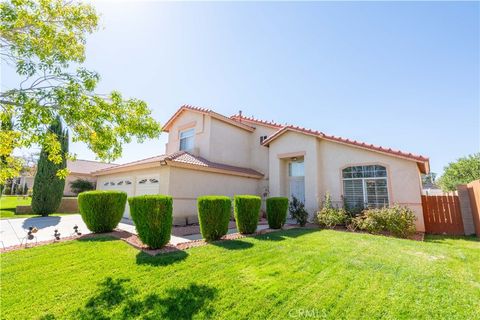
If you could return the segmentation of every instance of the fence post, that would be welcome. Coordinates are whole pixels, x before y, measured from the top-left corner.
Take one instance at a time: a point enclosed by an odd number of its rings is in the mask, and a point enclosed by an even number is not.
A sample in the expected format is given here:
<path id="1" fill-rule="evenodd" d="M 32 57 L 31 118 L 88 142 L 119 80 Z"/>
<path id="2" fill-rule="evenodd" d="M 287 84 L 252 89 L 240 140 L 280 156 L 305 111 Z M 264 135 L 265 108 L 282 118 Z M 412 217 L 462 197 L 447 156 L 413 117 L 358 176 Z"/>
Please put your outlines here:
<path id="1" fill-rule="evenodd" d="M 475 234 L 475 229 L 472 211 L 471 206 L 469 193 L 467 185 L 459 185 L 457 188 L 460 206 L 461 215 L 465 233 L 467 235 Z"/>
<path id="2" fill-rule="evenodd" d="M 469 192 L 471 211 L 472 215 L 477 237 L 479 237 L 480 239 L 480 180 L 476 180 L 467 184 L 468 194 Z"/>

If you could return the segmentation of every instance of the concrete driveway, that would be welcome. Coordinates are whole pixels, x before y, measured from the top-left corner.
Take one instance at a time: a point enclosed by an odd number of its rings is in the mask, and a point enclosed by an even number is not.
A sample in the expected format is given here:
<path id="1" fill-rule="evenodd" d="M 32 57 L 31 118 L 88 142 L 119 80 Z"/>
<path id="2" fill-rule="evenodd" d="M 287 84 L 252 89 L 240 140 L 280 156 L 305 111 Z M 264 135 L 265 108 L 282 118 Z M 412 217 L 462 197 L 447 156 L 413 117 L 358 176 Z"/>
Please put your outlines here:
<path id="1" fill-rule="evenodd" d="M 79 214 L 70 214 L 72 215 L 59 216 L 39 217 L 20 219 L 4 219 L 0 220 L 0 246 L 7 247 L 24 244 L 27 233 L 30 226 L 37 228 L 39 232 L 35 233 L 36 240 L 29 240 L 28 243 L 46 241 L 54 239 L 54 231 L 57 230 L 61 233 L 61 238 L 72 236 L 74 231 L 73 228 L 76 224 L 79 228 L 79 231 L 83 234 L 88 234 L 92 232 L 87 228 Z M 170 243 L 174 245 L 195 240 L 202 239 L 201 234 L 195 234 L 184 236 L 177 236 L 171 235 Z M 135 227 L 130 219 L 123 219 L 119 224 L 117 228 L 137 235 Z M 257 230 L 269 228 L 266 225 L 259 225 Z M 235 228 L 227 230 L 229 234 L 237 232 Z"/>
<path id="2" fill-rule="evenodd" d="M 57 229 L 60 233 L 62 238 L 72 236 L 74 231 L 73 228 L 76 224 L 79 228 L 79 231 L 83 234 L 91 233 L 84 223 L 79 214 L 71 214 L 73 215 L 61 216 L 37 217 L 21 219 L 4 219 L 0 220 L 0 239 L 2 242 L 4 247 L 14 246 L 25 242 L 25 239 L 29 226 L 36 227 L 39 231 L 35 234 L 36 238 L 33 242 L 45 241 L 54 239 L 54 230 Z M 27 242 L 32 243 L 32 239 Z"/>

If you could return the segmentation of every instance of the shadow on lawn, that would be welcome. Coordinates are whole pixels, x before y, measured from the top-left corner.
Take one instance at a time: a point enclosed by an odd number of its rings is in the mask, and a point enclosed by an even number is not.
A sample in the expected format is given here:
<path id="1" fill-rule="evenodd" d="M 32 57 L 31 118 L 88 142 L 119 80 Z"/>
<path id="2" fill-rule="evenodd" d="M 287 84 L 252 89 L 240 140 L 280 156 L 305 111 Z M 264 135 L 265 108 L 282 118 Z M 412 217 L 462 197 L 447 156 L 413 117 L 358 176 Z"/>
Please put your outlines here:
<path id="1" fill-rule="evenodd" d="M 209 243 L 215 246 L 223 248 L 229 250 L 242 250 L 247 249 L 253 247 L 252 243 L 239 240 L 224 240 L 220 241 L 216 241 Z"/>
<path id="2" fill-rule="evenodd" d="M 255 237 L 255 238 L 259 240 L 274 241 L 282 241 L 287 239 L 288 238 L 295 238 L 308 234 L 319 231 L 319 229 L 313 228 L 304 229 L 302 228 L 294 228 L 296 229 L 284 230 L 280 230 Z"/>
<path id="3" fill-rule="evenodd" d="M 99 291 L 93 296 L 88 299 L 84 307 L 77 309 L 74 313 L 70 314 L 68 318 L 79 319 L 130 319 L 134 318 L 151 319 L 191 319 L 201 311 L 203 318 L 210 318 L 214 310 L 206 304 L 215 297 L 218 291 L 214 288 L 203 285 L 190 284 L 186 287 L 180 288 L 170 288 L 166 290 L 164 295 L 161 296 L 155 293 L 150 293 L 146 295 L 142 295 L 140 290 L 135 289 L 130 283 L 131 279 L 121 278 L 115 279 L 108 277 L 98 284 Z M 55 315 L 48 314 L 41 317 L 41 319 L 55 319 Z M 59 318 L 63 318 L 67 315 L 60 315 Z"/>
<path id="4" fill-rule="evenodd" d="M 144 252 L 140 251 L 136 256 L 136 263 L 140 265 L 145 264 L 155 266 L 165 266 L 173 264 L 181 261 L 187 258 L 188 254 L 187 252 L 180 250 L 175 252 L 160 254 L 156 256 L 152 256 Z"/>
<path id="5" fill-rule="evenodd" d="M 460 240 L 472 242 L 480 242 L 480 238 L 478 238 L 474 235 L 469 236 L 465 236 L 459 235 L 460 236 L 446 235 L 436 235 L 428 234 L 430 235 L 425 235 L 424 242 L 439 243 L 446 244 L 450 240 Z"/>

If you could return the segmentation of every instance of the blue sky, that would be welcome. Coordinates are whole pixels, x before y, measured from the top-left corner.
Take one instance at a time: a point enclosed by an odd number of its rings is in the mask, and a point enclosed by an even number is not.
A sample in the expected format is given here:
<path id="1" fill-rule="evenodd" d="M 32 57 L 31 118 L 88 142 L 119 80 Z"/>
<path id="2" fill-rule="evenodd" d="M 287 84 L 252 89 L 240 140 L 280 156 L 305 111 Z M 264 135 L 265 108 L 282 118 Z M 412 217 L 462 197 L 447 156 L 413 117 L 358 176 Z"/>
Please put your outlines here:
<path id="1" fill-rule="evenodd" d="M 331 134 L 429 156 L 433 172 L 442 173 L 443 166 L 459 157 L 480 151 L 480 95 L 480 6 L 478 2 L 458 3 L 409 2 L 403 3 L 358 2 L 320 3 L 173 3 L 147 2 L 95 2 L 102 17 L 102 29 L 90 37 L 87 46 L 87 67 L 99 71 L 103 78 L 98 91 L 120 90 L 124 95 L 145 100 L 153 110 L 155 118 L 163 123 L 183 104 L 208 107 L 228 116 L 242 110 L 245 115 L 312 128 Z M 164 133 L 160 139 L 139 144 L 133 143 L 125 147 L 123 156 L 116 162 L 121 163 L 163 153 L 166 137 Z M 95 159 L 83 144 L 75 144 L 70 148 L 80 159 Z"/>

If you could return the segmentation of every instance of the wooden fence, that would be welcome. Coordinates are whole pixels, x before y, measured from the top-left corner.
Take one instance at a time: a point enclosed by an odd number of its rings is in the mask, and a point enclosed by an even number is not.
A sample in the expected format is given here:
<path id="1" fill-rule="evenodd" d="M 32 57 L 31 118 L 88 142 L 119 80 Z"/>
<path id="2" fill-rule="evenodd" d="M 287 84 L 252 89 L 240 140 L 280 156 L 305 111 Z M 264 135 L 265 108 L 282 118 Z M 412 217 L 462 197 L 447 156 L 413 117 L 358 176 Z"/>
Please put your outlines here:
<path id="1" fill-rule="evenodd" d="M 464 228 L 460 209 L 459 198 L 455 195 L 445 195 L 441 196 L 422 196 L 422 203 L 425 228 L 425 233 L 437 234 L 464 235 Z"/>

